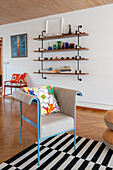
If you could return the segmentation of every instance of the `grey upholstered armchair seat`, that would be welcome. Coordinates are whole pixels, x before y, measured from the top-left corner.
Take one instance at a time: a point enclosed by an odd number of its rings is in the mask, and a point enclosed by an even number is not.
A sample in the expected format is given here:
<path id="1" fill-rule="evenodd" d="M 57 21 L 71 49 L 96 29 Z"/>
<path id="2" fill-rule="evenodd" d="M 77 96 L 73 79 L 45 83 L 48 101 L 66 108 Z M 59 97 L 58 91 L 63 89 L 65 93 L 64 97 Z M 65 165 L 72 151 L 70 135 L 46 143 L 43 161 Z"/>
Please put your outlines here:
<path id="1" fill-rule="evenodd" d="M 55 113 L 42 117 L 42 126 L 41 137 L 43 138 L 47 136 L 51 136 L 51 135 L 65 131 L 68 131 L 66 130 L 74 128 L 74 119 L 70 116 L 66 115 L 62 113 Z"/>

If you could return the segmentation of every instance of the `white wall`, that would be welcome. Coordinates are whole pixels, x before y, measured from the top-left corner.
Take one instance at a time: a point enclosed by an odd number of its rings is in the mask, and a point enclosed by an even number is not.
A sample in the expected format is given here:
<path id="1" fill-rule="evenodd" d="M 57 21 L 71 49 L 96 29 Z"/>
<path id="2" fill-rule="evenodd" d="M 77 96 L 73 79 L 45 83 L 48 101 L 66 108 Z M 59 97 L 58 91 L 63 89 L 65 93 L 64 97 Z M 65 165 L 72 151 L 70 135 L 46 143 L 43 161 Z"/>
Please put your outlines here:
<path id="1" fill-rule="evenodd" d="M 113 102 L 113 75 L 112 77 L 113 71 L 113 18 L 113 4 L 104 6 L 82 10 L 51 16 L 44 17 L 42 18 L 36 19 L 0 26 L 0 37 L 3 37 L 3 57 L 5 61 L 9 61 L 9 65 L 7 65 L 8 72 L 7 75 L 10 80 L 12 73 L 17 72 L 27 72 L 28 74 L 27 80 L 29 86 L 33 86 L 49 84 L 53 84 L 53 86 L 66 87 L 64 88 L 76 89 L 80 90 L 83 94 L 83 96 L 77 98 L 79 105 L 104 108 L 112 108 Z M 81 44 L 86 47 L 90 49 L 89 51 L 81 52 L 81 56 L 89 58 L 89 61 L 81 61 L 81 69 L 85 72 L 89 72 L 90 74 L 86 76 L 81 76 L 83 79 L 83 81 L 77 81 L 76 76 L 55 75 L 47 75 L 47 79 L 43 80 L 40 75 L 32 73 L 40 69 L 40 62 L 33 62 L 33 59 L 41 55 L 37 53 L 33 53 L 33 49 L 34 50 L 40 47 L 41 43 L 32 39 L 38 36 L 41 32 L 41 31 L 45 29 L 45 21 L 54 18 L 58 18 L 63 16 L 64 20 L 64 32 L 68 32 L 68 25 L 71 24 L 74 31 L 80 23 L 83 25 L 82 31 L 88 32 L 90 36 L 81 38 Z M 28 33 L 28 58 L 20 58 L 16 59 L 11 57 L 11 48 L 10 35 L 22 34 L 21 33 Z M 70 65 L 74 67 L 75 63 L 73 62 L 48 62 L 44 67 L 52 66 L 57 67 L 66 65 Z M 76 54 L 73 52 L 66 53 L 55 53 L 51 56 L 69 56 L 71 57 Z M 4 66 L 4 80 L 6 79 L 5 64 Z M 74 40 L 70 39 L 70 41 L 74 42 Z M 45 45 L 47 47 L 47 41 Z"/>

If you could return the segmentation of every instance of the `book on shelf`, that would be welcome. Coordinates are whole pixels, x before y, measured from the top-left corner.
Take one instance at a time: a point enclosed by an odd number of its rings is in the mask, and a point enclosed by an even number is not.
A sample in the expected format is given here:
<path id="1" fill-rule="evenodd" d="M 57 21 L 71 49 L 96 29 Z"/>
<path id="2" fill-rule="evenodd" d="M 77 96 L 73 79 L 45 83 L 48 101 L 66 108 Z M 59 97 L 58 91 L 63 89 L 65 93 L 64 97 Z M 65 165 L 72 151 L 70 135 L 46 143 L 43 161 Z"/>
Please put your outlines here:
<path id="1" fill-rule="evenodd" d="M 71 69 L 60 69 L 61 72 L 68 72 L 66 71 L 71 72 Z"/>
<path id="2" fill-rule="evenodd" d="M 60 68 L 60 72 L 71 72 L 71 68 L 69 66 L 65 66 Z"/>
<path id="3" fill-rule="evenodd" d="M 59 71 L 55 69 L 52 70 L 48 69 L 43 69 L 45 70 L 40 70 L 40 74 L 41 72 L 45 72 L 46 74 L 46 72 L 57 73 Z"/>

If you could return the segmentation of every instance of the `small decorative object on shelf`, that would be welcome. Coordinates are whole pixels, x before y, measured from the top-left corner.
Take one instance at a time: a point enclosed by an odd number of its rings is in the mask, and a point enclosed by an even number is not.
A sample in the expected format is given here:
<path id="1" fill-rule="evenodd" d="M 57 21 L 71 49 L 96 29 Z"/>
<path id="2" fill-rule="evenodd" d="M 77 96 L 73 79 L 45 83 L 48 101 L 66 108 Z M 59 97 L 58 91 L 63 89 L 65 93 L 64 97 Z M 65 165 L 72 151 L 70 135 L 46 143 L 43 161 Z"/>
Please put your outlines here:
<path id="1" fill-rule="evenodd" d="M 62 44 L 62 49 L 64 49 L 65 45 L 64 41 Z"/>
<path id="2" fill-rule="evenodd" d="M 75 56 L 76 61 L 77 60 L 77 56 Z"/>
<path id="3" fill-rule="evenodd" d="M 71 25 L 69 25 L 69 34 L 72 34 L 71 29 Z"/>
<path id="4" fill-rule="evenodd" d="M 64 59 L 62 56 L 61 59 Z"/>
<path id="5" fill-rule="evenodd" d="M 71 29 L 71 25 L 69 23 L 69 32 L 67 33 L 62 33 L 62 35 L 67 35 L 72 34 Z"/>
<path id="6" fill-rule="evenodd" d="M 69 57 L 65 58 L 68 59 L 69 59 Z"/>
<path id="7" fill-rule="evenodd" d="M 61 49 L 61 41 L 57 41 L 57 49 Z"/>
<path id="8" fill-rule="evenodd" d="M 52 58 L 51 56 L 50 60 L 54 59 Z"/>
<path id="9" fill-rule="evenodd" d="M 58 58 L 59 57 L 54 58 L 57 60 Z"/>
<path id="10" fill-rule="evenodd" d="M 76 61 L 77 59 L 81 59 L 81 56 L 75 56 Z"/>
<path id="11" fill-rule="evenodd" d="M 75 57 L 72 57 L 72 59 L 75 59 Z"/>
<path id="12" fill-rule="evenodd" d="M 48 49 L 48 50 L 52 50 L 52 49 L 51 45 Z"/>
<path id="13" fill-rule="evenodd" d="M 52 50 L 52 45 L 51 47 L 50 43 L 48 43 L 48 50 Z"/>
<path id="14" fill-rule="evenodd" d="M 63 31 L 63 18 L 58 18 L 54 19 L 48 20 L 46 22 L 46 33 L 52 35 L 50 36 L 57 35 L 61 35 Z"/>
<path id="15" fill-rule="evenodd" d="M 68 48 L 69 43 L 67 41 L 65 44 L 65 49 L 69 49 Z"/>
<path id="16" fill-rule="evenodd" d="M 48 58 L 46 57 L 43 59 L 48 60 Z"/>
<path id="17" fill-rule="evenodd" d="M 78 45 L 77 45 L 74 47 L 77 49 L 82 47 Z"/>
<path id="18" fill-rule="evenodd" d="M 75 44 L 74 43 L 70 43 L 70 48 L 73 49 Z"/>
<path id="19" fill-rule="evenodd" d="M 54 44 L 53 47 L 54 50 L 58 49 L 57 48 L 56 44 Z"/>
<path id="20" fill-rule="evenodd" d="M 75 74 L 77 74 L 77 70 L 75 70 Z"/>

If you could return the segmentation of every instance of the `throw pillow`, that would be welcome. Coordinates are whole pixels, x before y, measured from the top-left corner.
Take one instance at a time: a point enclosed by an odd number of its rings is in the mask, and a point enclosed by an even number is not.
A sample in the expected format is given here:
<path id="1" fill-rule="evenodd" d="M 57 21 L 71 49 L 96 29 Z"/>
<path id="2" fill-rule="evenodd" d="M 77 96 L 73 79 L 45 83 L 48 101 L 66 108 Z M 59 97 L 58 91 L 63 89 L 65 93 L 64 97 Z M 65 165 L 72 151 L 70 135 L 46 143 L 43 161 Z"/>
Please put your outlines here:
<path id="1" fill-rule="evenodd" d="M 20 74 L 16 74 L 14 73 L 11 78 L 11 83 L 23 83 L 24 85 L 25 81 L 26 73 Z"/>
<path id="2" fill-rule="evenodd" d="M 11 78 L 11 83 L 18 83 L 18 81 L 20 74 L 13 74 Z"/>
<path id="3" fill-rule="evenodd" d="M 26 73 L 22 73 L 24 74 L 20 74 L 19 77 L 18 82 L 21 83 L 25 83 L 25 81 Z"/>
<path id="4" fill-rule="evenodd" d="M 52 85 L 48 85 L 44 86 L 41 86 L 39 87 L 46 88 L 48 89 L 48 93 L 54 95 L 54 93 Z"/>
<path id="5" fill-rule="evenodd" d="M 49 86 L 42 86 L 34 88 L 30 87 L 32 88 L 24 87 L 24 91 L 30 94 L 34 95 L 39 98 L 41 105 L 41 114 L 42 116 L 50 114 L 54 112 L 59 112 L 60 110 L 59 106 L 58 106 L 56 98 L 55 98 L 52 85 L 47 85 Z"/>
<path id="6" fill-rule="evenodd" d="M 35 91 L 39 90 L 37 89 L 39 88 L 29 87 L 23 87 L 24 91 L 29 94 L 34 95 L 35 95 L 34 92 Z"/>

